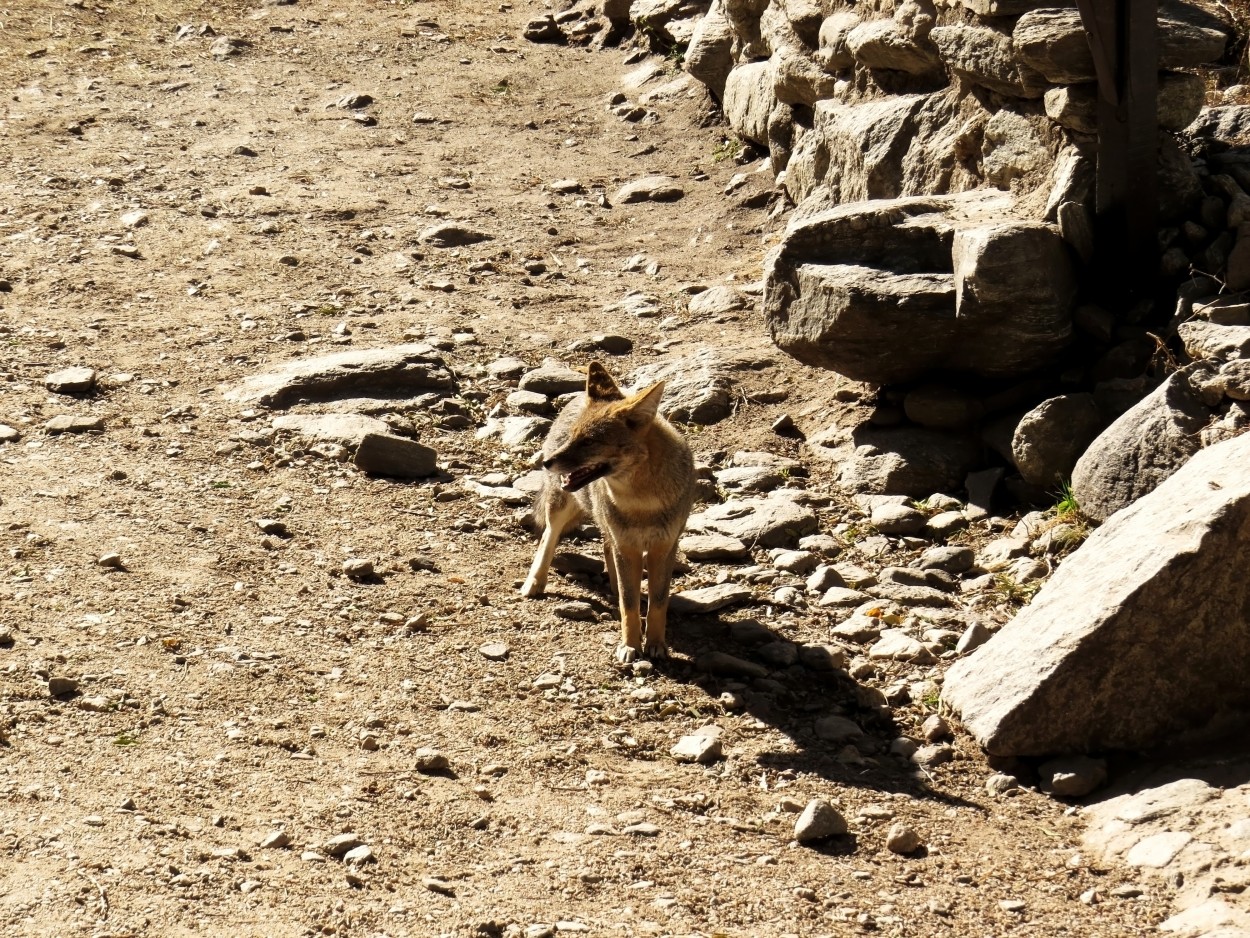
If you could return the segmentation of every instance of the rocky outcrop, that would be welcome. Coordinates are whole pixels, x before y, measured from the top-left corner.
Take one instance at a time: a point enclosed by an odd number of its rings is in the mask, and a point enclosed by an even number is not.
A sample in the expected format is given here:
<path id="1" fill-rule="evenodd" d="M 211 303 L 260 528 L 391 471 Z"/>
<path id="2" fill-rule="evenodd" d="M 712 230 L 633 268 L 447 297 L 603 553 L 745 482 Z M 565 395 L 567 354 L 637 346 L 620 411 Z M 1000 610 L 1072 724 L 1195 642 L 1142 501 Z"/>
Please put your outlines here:
<path id="1" fill-rule="evenodd" d="M 1048 362 L 1067 344 L 1072 331 L 1070 304 L 1075 287 L 1071 265 L 1055 226 L 1020 220 L 981 223 L 981 216 L 998 214 L 1002 201 L 979 194 L 962 197 L 883 200 L 850 204 L 795 220 L 766 262 L 764 310 L 776 345 L 803 362 L 833 369 L 861 381 L 884 383 L 920 380 L 936 372 L 960 370 L 996 377 L 1022 375 Z"/>
<path id="2" fill-rule="evenodd" d="M 1250 609 L 1250 582 L 1243 574 L 1250 537 L 1250 436 L 1242 436 L 1204 450 L 1151 493 L 1113 517 L 1068 559 L 1028 606 L 973 655 L 955 664 L 947 674 L 942 697 L 985 748 L 996 755 L 1038 755 L 1147 747 L 1189 728 L 1200 726 L 1224 709 L 1250 705 L 1250 639 L 1238 610 Z"/>

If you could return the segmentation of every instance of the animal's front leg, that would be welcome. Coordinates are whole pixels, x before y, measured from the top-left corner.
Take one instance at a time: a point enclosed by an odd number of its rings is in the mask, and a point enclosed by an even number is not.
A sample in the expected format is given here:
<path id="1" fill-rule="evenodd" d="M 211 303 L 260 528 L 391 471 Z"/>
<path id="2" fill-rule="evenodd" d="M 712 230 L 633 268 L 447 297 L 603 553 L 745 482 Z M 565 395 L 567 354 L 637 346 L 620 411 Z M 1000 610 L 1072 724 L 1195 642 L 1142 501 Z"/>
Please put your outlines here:
<path id="1" fill-rule="evenodd" d="M 634 549 L 621 549 L 613 544 L 609 548 L 614 554 L 621 623 L 621 641 L 616 652 L 616 659 L 623 663 L 633 662 L 642 646 L 642 627 L 640 611 L 643 562 L 642 552 Z"/>
<path id="2" fill-rule="evenodd" d="M 669 653 L 666 641 L 666 625 L 672 575 L 677 553 L 677 540 L 670 545 L 666 545 L 647 551 L 647 562 L 648 603 L 645 638 L 645 648 L 647 656 L 654 659 L 667 658 Z"/>
<path id="3" fill-rule="evenodd" d="M 550 565 L 562 533 L 576 518 L 581 510 L 574 499 L 557 491 L 545 491 L 542 500 L 545 526 L 540 544 L 528 575 L 521 588 L 522 595 L 529 598 L 541 596 L 545 590 Z"/>

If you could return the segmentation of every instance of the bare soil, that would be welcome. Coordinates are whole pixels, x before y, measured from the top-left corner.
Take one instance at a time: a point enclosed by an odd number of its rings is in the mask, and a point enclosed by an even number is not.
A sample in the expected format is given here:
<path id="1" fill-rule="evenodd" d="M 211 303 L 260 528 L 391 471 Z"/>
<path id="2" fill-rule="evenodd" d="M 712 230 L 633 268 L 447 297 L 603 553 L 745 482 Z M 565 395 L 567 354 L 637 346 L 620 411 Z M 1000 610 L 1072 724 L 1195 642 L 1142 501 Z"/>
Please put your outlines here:
<path id="1" fill-rule="evenodd" d="M 295 4 L 19 1 L 0 11 L 0 420 L 23 434 L 0 450 L 0 704 L 0 931 L 7 935 L 665 935 L 1140 935 L 1167 914 L 1158 886 L 1129 901 L 1108 897 L 1130 874 L 1098 869 L 1079 853 L 1080 824 L 1061 804 L 1028 790 L 1008 799 L 986 794 L 987 761 L 963 736 L 953 762 L 923 772 L 886 750 L 933 710 L 930 697 L 882 712 L 850 677 L 792 667 L 741 685 L 695 671 L 691 659 L 710 648 L 752 656 L 731 638 L 730 625 L 755 617 L 778 638 L 822 642 L 833 619 L 823 610 L 754 608 L 672 622 L 675 659 L 644 675 L 613 666 L 614 618 L 603 580 L 554 576 L 548 599 L 524 601 L 516 592 L 534 548 L 513 507 L 473 495 L 461 478 L 524 471 L 525 458 L 473 433 L 512 388 L 482 367 L 503 355 L 586 364 L 569 343 L 602 332 L 630 336 L 635 351 L 609 362 L 614 373 L 702 347 L 745 351 L 770 364 L 741 373 L 736 413 L 716 426 L 685 428 L 702 455 L 756 448 L 799 456 L 799 444 L 768 429 L 785 412 L 810 433 L 832 418 L 837 381 L 777 354 L 754 310 L 702 322 L 684 310 L 688 287 L 757 280 L 766 244 L 784 221 L 740 198 L 772 183 L 765 173 L 726 197 L 735 166 L 707 98 L 682 96 L 652 105 L 660 119 L 631 125 L 606 111 L 629 50 L 529 45 L 518 36 L 540 3 L 304 1 Z M 429 339 L 445 346 L 471 426 L 441 430 L 442 413 L 415 405 L 388 417 L 439 450 L 444 472 L 425 483 L 375 479 L 268 432 L 269 412 L 231 405 L 222 394 L 245 376 L 301 356 Z M 816 849 L 792 843 L 795 811 L 817 796 L 841 807 L 852 833 Z M 610 205 L 618 184 L 654 171 L 677 176 L 687 196 L 669 204 Z M 711 721 L 724 728 L 725 758 L 709 767 L 679 764 L 668 755 L 677 738 Z M 812 721 L 833 712 L 859 719 L 869 732 L 859 757 L 815 738 Z M 471 247 L 438 250 L 418 240 L 444 213 L 495 236 Z M 46 391 L 43 377 L 71 364 L 98 370 L 100 390 L 77 398 Z M 823 501 L 823 531 L 850 517 L 817 463 L 805 485 Z M 927 848 L 906 858 L 884 849 L 886 828 L 900 819 L 918 830 Z M 651 320 L 608 309 L 633 288 L 655 294 L 665 309 Z M 357 865 L 326 855 L 326 840 L 353 831 L 374 856 Z M 51 436 L 42 426 L 58 414 L 100 417 L 102 431 Z M 868 687 L 924 680 L 928 671 L 883 664 Z M 571 597 L 592 602 L 597 622 L 566 622 L 552 608 Z M 340 572 L 346 557 L 371 558 L 379 575 L 358 583 Z M 335 103 L 353 92 L 372 95 L 369 126 Z M 677 588 L 711 584 L 724 566 L 696 564 Z M 47 677 L 76 679 L 77 693 L 50 697 Z M 659 263 L 658 273 L 621 271 L 640 252 Z M 449 768 L 422 771 L 421 748 L 445 754 Z M 227 58 L 209 52 L 222 36 L 247 41 Z M 586 191 L 558 196 L 548 185 L 571 177 Z M 262 533 L 260 518 L 281 518 L 289 537 Z M 480 645 L 507 643 L 507 660 L 487 660 Z M 283 829 L 289 846 L 260 846 Z M 116 551 L 121 569 L 96 563 Z"/>

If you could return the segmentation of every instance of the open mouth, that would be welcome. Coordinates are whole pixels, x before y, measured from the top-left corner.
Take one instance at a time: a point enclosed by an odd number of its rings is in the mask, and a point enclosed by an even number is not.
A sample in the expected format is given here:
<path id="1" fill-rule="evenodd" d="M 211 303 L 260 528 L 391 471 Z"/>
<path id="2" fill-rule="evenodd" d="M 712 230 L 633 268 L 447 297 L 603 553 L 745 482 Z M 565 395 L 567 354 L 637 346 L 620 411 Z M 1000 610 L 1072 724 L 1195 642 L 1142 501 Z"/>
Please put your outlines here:
<path id="1" fill-rule="evenodd" d="M 562 486 L 566 492 L 574 492 L 607 474 L 610 470 L 610 465 L 606 463 L 602 463 L 580 468 L 563 477 Z"/>

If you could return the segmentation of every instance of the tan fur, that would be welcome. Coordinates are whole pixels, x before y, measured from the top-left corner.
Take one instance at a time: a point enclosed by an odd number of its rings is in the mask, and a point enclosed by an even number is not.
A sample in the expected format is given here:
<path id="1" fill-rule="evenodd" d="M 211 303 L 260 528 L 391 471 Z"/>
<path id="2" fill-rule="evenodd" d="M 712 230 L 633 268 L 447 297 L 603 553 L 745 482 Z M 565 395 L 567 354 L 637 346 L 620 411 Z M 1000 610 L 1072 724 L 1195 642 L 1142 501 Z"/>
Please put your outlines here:
<path id="1" fill-rule="evenodd" d="M 694 483 L 693 457 L 682 436 L 658 413 L 663 381 L 626 397 L 600 363 L 594 362 L 589 367 L 585 394 L 567 405 L 554 422 L 543 447 L 543 466 L 549 471 L 535 512 L 544 531 L 536 557 L 521 591 L 527 598 L 543 594 L 551 560 L 560 537 L 589 514 L 604 535 L 606 568 L 620 604 L 621 639 L 616 658 L 628 663 L 643 649 L 651 657 L 667 656 L 666 632 L 668 599 L 677 546 L 693 501 Z M 595 467 L 608 467 L 602 475 L 571 494 L 564 489 L 565 477 Z M 648 595 L 645 635 L 641 615 L 641 579 L 646 572 Z"/>

